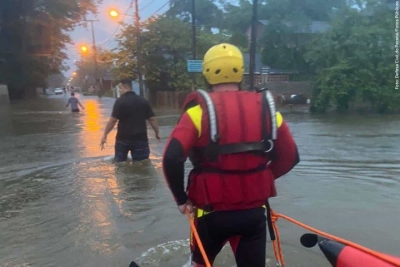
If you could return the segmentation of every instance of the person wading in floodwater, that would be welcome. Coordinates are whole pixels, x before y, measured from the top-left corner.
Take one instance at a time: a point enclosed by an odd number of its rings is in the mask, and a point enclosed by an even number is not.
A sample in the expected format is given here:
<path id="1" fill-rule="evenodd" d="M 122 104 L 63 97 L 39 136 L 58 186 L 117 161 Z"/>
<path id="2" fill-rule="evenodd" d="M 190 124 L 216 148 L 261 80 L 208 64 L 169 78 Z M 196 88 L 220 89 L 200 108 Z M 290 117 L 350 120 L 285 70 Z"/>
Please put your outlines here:
<path id="1" fill-rule="evenodd" d="M 67 108 L 70 104 L 71 106 L 71 112 L 76 113 L 80 112 L 78 105 L 79 106 L 84 110 L 85 109 L 78 99 L 75 96 L 74 91 L 73 93 L 72 91 L 71 96 L 68 100 L 68 102 L 65 108 Z"/>
<path id="2" fill-rule="evenodd" d="M 100 146 L 102 150 L 107 141 L 107 136 L 118 121 L 118 127 L 115 145 L 115 162 L 122 162 L 127 160 L 128 153 L 130 151 L 133 161 L 141 161 L 149 158 L 150 151 L 149 146 L 146 121 L 148 121 L 152 127 L 155 133 L 155 137 L 160 140 L 158 123 L 151 107 L 147 100 L 137 95 L 132 89 L 130 80 L 122 80 L 118 86 L 120 91 L 121 97 L 116 100 L 113 109 L 112 114 L 105 128 L 104 134 L 101 140 Z"/>

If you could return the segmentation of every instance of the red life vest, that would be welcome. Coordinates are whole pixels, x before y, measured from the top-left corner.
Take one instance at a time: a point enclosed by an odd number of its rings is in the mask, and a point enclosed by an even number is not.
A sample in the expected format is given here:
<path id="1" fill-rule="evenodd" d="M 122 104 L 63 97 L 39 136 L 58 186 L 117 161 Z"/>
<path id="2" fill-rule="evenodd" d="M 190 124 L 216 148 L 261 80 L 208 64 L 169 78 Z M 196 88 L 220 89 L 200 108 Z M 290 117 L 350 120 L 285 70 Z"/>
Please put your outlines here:
<path id="1" fill-rule="evenodd" d="M 236 92 L 226 92 L 208 93 L 202 90 L 198 90 L 187 97 L 184 106 L 184 110 L 199 104 L 203 110 L 201 130 L 201 136 L 189 156 L 195 168 L 189 173 L 188 196 L 194 205 L 207 211 L 218 210 L 237 210 L 254 208 L 264 205 L 267 199 L 276 195 L 273 173 L 266 167 L 273 155 L 273 145 L 277 132 L 275 107 L 271 93 L 267 91 L 260 93 L 240 91 Z"/>

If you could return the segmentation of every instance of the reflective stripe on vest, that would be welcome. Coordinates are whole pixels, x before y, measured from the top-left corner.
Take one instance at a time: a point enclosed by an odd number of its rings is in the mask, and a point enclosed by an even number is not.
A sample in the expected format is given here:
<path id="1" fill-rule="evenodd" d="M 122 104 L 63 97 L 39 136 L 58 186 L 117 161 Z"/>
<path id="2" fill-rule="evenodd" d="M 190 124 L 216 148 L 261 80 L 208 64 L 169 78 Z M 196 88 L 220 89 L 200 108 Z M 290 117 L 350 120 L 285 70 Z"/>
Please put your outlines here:
<path id="1" fill-rule="evenodd" d="M 217 122 L 217 116 L 215 107 L 211 97 L 206 91 L 200 89 L 196 91 L 201 95 L 205 102 L 207 107 L 210 131 L 210 138 L 211 142 L 205 150 L 208 151 L 212 154 L 217 150 L 217 154 L 228 154 L 255 151 L 261 151 L 266 153 L 271 152 L 274 146 L 273 142 L 277 137 L 277 120 L 274 100 L 272 95 L 268 90 L 262 91 L 262 120 L 262 139 L 260 142 L 246 143 L 242 143 L 222 145 L 217 144 L 220 138 Z M 266 111 L 267 107 L 269 110 L 269 115 L 270 119 L 271 131 L 267 133 L 267 129 L 265 121 Z M 215 162 L 217 155 L 209 155 Z"/>
<path id="2" fill-rule="evenodd" d="M 213 102 L 209 94 L 205 91 L 201 89 L 197 90 L 204 99 L 205 100 L 209 116 L 210 134 L 210 140 L 214 142 L 216 142 L 219 138 L 217 122 L 215 107 Z"/>
<path id="3" fill-rule="evenodd" d="M 268 104 L 270 111 L 270 116 L 272 121 L 271 125 L 272 129 L 272 140 L 276 140 L 277 138 L 277 126 L 276 115 L 275 117 L 276 112 L 275 103 L 272 94 L 271 95 L 270 91 L 265 91 L 265 96 L 267 99 Z"/>

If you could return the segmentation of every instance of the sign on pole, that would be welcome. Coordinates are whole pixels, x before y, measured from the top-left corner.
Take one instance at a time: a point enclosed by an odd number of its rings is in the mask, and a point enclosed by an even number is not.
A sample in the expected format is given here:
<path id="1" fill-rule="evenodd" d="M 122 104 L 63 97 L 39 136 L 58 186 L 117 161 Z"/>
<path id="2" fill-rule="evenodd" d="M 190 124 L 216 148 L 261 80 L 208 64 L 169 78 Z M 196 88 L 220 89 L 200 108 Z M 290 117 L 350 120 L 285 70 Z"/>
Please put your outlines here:
<path id="1" fill-rule="evenodd" d="M 203 61 L 201 60 L 187 60 L 187 71 L 193 73 L 201 73 L 203 68 Z"/>

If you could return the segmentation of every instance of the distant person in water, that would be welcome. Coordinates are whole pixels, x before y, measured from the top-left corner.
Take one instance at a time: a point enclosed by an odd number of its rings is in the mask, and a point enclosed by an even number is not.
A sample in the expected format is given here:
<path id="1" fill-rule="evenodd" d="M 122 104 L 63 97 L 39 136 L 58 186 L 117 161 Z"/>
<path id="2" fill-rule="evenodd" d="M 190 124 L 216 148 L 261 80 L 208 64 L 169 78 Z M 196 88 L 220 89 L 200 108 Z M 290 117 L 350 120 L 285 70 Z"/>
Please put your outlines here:
<path id="1" fill-rule="evenodd" d="M 80 102 L 75 96 L 74 92 L 72 92 L 67 104 L 65 108 L 67 108 L 71 103 L 71 112 L 80 112 L 78 105 L 84 110 L 85 109 Z"/>

